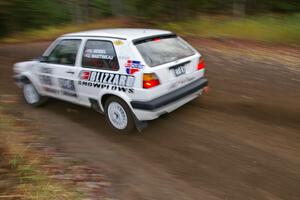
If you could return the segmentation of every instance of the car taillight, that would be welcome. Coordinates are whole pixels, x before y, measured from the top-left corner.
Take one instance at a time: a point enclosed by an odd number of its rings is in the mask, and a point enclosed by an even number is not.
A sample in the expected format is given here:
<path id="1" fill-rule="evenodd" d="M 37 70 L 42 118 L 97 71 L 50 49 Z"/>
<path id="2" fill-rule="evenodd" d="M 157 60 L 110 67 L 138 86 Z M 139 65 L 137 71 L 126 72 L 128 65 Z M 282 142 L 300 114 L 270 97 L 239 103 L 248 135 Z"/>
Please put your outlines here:
<path id="1" fill-rule="evenodd" d="M 147 74 L 143 74 L 143 88 L 148 89 L 156 86 L 160 84 L 160 82 L 157 76 L 155 75 L 157 74 L 151 73 L 145 73 Z"/>
<path id="2" fill-rule="evenodd" d="M 203 58 L 201 58 L 200 57 L 199 62 L 197 66 L 197 70 L 201 70 L 205 68 L 205 63 Z"/>

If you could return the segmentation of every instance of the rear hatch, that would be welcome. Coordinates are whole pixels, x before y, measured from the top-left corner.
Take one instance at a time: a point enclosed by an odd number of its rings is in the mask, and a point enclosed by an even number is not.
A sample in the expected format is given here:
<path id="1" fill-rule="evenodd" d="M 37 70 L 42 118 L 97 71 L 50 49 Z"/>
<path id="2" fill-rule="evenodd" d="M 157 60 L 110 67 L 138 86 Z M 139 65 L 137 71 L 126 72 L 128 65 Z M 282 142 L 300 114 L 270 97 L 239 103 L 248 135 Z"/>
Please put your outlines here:
<path id="1" fill-rule="evenodd" d="M 155 94 L 161 95 L 180 88 L 186 85 L 194 80 L 203 76 L 204 71 L 199 77 L 197 66 L 199 62 L 200 54 L 188 44 L 183 40 L 175 35 L 171 34 L 167 35 L 153 37 L 136 41 L 134 43 L 148 67 L 145 71 L 147 73 L 155 73 L 159 80 L 161 84 L 152 90 L 160 90 Z"/>

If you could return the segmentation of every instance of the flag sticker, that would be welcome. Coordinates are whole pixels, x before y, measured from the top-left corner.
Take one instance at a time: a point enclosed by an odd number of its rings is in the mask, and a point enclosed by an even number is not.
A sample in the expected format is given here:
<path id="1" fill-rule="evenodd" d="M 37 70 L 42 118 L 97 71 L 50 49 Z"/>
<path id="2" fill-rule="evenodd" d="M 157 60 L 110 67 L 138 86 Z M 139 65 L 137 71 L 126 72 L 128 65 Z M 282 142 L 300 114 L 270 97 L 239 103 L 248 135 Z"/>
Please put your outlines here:
<path id="1" fill-rule="evenodd" d="M 140 61 L 128 60 L 127 59 L 127 63 L 125 65 L 126 69 L 126 73 L 129 74 L 133 74 L 143 68 L 143 66 Z"/>

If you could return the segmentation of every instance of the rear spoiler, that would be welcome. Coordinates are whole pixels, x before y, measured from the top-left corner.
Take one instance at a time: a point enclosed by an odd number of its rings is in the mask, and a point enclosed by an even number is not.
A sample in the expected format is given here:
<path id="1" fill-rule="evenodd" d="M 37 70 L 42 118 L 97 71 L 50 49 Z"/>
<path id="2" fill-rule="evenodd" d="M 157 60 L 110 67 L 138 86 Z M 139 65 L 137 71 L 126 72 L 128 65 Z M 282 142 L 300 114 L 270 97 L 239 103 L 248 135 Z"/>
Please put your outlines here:
<path id="1" fill-rule="evenodd" d="M 133 40 L 133 44 L 136 45 L 146 42 L 152 41 L 154 39 L 160 39 L 173 38 L 178 36 L 174 33 L 171 33 L 169 34 L 155 35 L 141 38 L 135 39 Z"/>

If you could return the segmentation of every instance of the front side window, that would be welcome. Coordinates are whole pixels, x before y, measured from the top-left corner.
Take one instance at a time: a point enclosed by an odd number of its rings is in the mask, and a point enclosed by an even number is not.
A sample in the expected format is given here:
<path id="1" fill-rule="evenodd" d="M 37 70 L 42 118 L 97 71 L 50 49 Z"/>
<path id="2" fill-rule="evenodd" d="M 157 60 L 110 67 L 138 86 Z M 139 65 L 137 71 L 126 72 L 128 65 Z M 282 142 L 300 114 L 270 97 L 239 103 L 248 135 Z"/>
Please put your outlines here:
<path id="1" fill-rule="evenodd" d="M 114 71 L 119 69 L 118 60 L 112 42 L 108 41 L 92 40 L 88 40 L 86 44 L 84 49 L 82 63 L 82 67 L 89 68 L 97 69 L 110 70 L 114 70 Z"/>
<path id="2" fill-rule="evenodd" d="M 180 39 L 176 37 L 170 37 L 168 38 L 154 38 L 151 40 L 147 40 L 138 44 L 136 44 L 136 46 L 146 63 L 151 67 L 153 67 L 181 59 L 187 57 L 191 56 L 195 54 L 195 51 L 193 50 L 188 46 Z"/>
<path id="3" fill-rule="evenodd" d="M 50 63 L 58 64 L 69 65 L 74 66 L 75 64 L 77 54 L 81 41 L 82 40 L 76 39 L 67 39 L 69 40 L 64 40 L 60 41 L 52 51 L 48 57 L 48 60 L 46 60 Z"/>

